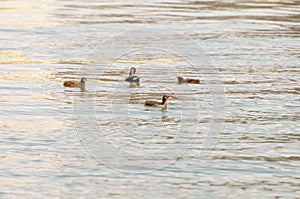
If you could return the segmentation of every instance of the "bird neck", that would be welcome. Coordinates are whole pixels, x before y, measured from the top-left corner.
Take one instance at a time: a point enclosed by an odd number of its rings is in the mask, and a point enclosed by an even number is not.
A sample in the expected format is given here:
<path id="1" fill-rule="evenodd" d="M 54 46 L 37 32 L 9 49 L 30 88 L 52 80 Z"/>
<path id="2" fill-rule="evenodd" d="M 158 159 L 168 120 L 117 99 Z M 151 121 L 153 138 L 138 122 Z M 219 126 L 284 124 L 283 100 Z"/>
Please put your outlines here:
<path id="1" fill-rule="evenodd" d="M 135 68 L 131 68 L 129 74 L 129 76 L 134 76 L 135 74 Z"/>
<path id="2" fill-rule="evenodd" d="M 81 89 L 85 89 L 85 81 L 80 81 L 80 85 Z"/>
<path id="3" fill-rule="evenodd" d="M 164 105 L 168 104 L 167 103 L 167 99 L 164 97 L 163 96 L 162 103 Z"/>

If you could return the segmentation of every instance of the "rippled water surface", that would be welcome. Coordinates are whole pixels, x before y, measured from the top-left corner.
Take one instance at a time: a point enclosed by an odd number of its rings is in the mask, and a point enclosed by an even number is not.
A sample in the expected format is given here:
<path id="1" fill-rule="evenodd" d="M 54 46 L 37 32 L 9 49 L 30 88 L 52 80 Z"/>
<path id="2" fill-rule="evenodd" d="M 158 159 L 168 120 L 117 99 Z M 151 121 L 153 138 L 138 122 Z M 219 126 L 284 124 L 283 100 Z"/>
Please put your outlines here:
<path id="1" fill-rule="evenodd" d="M 120 198 L 300 198 L 300 45 L 300 2 L 284 0 L 246 1 L 196 1 L 156 0 L 143 2 L 135 0 L 127 1 L 71 1 L 67 0 L 21 1 L 0 1 L 0 4 L 0 113 L 0 198 Z M 144 107 L 145 100 L 161 101 L 163 94 L 171 95 L 174 100 L 169 100 L 167 110 Z M 84 76 L 88 78 L 86 93 L 76 89 L 62 87 L 64 81 L 79 79 Z M 131 85 L 125 81 L 130 67 L 137 67 L 137 75 L 141 77 L 140 85 Z M 177 75 L 199 79 L 201 84 L 177 84 Z"/>

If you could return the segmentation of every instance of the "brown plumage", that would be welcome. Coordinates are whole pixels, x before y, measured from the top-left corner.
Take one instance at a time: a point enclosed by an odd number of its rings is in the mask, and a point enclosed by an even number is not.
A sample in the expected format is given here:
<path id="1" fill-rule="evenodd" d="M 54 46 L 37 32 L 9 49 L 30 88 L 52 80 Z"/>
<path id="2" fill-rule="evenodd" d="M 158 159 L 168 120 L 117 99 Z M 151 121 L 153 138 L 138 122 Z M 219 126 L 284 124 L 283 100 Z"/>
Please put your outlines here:
<path id="1" fill-rule="evenodd" d="M 177 76 L 178 82 L 178 84 L 186 83 L 195 84 L 200 84 L 200 83 L 199 79 L 194 79 L 186 78 L 186 79 L 180 76 Z"/>
<path id="2" fill-rule="evenodd" d="M 87 80 L 87 78 L 83 77 L 80 82 L 76 81 L 65 81 L 63 85 L 64 85 L 64 87 L 80 88 L 83 92 L 85 89 L 85 83 Z"/>
<path id="3" fill-rule="evenodd" d="M 151 106 L 155 107 L 166 108 L 167 106 L 167 100 L 169 100 L 173 98 L 170 96 L 164 95 L 162 98 L 162 102 L 152 101 L 147 101 L 145 102 L 145 106 Z"/>

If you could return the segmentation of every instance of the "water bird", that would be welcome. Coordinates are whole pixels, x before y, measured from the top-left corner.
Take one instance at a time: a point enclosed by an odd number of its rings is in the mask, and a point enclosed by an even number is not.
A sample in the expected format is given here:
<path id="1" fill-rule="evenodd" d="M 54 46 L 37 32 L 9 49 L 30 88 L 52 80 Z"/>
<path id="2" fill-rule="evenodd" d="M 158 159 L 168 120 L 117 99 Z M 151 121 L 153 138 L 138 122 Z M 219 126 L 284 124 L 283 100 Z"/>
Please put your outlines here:
<path id="1" fill-rule="evenodd" d="M 180 76 L 177 76 L 178 82 L 178 84 L 186 83 L 195 84 L 200 84 L 200 83 L 199 79 L 196 79 L 184 78 Z"/>
<path id="2" fill-rule="evenodd" d="M 145 106 L 150 106 L 162 108 L 166 109 L 167 105 L 167 100 L 171 100 L 172 98 L 171 96 L 163 95 L 162 100 L 162 102 L 152 101 L 147 101 L 145 102 Z"/>
<path id="3" fill-rule="evenodd" d="M 139 80 L 140 78 L 134 74 L 136 73 L 136 68 L 135 67 L 131 67 L 129 71 L 129 75 L 125 80 L 125 81 L 130 82 L 139 82 Z"/>
<path id="4" fill-rule="evenodd" d="M 85 83 L 87 80 L 87 78 L 83 77 L 82 77 L 80 81 L 81 82 L 75 81 L 65 81 L 63 85 L 64 87 L 79 88 L 82 90 L 80 91 L 86 91 L 85 87 Z"/>

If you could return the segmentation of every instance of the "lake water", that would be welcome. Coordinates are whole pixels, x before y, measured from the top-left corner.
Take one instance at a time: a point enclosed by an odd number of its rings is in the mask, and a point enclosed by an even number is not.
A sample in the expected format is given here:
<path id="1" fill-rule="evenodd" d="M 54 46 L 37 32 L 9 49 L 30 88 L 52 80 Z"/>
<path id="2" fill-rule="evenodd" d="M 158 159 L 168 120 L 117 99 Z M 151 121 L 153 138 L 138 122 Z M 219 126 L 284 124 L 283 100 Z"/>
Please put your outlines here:
<path id="1" fill-rule="evenodd" d="M 113 1 L 71 1 L 67 0 L 19 1 L 0 1 L 0 4 L 0 119 L 0 198 L 210 198 L 300 198 L 300 29 L 299 24 L 300 2 L 288 0 L 206 1 L 155 0 L 142 2 L 137 0 Z M 144 107 L 145 100 L 160 101 L 164 94 L 172 95 L 173 100 L 169 100 L 167 110 Z M 81 77 L 88 77 L 86 92 L 62 86 L 65 80 L 80 80 Z M 141 77 L 140 85 L 134 85 L 124 82 L 130 67 L 137 67 L 137 75 Z M 177 75 L 199 79 L 201 84 L 177 84 Z"/>

